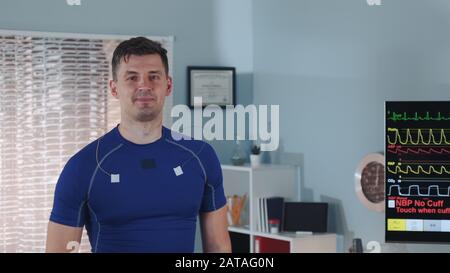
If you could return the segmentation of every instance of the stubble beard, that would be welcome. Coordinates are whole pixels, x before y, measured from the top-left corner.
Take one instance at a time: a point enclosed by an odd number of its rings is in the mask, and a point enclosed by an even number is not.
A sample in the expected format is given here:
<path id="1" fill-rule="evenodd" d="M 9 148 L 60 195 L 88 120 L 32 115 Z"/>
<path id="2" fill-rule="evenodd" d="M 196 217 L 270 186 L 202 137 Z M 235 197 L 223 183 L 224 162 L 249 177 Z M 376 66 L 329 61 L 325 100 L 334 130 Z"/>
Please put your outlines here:
<path id="1" fill-rule="evenodd" d="M 137 121 L 142 122 L 147 122 L 152 121 L 157 119 L 161 113 L 162 109 L 146 108 L 142 109 L 139 109 L 137 114 L 135 117 Z"/>

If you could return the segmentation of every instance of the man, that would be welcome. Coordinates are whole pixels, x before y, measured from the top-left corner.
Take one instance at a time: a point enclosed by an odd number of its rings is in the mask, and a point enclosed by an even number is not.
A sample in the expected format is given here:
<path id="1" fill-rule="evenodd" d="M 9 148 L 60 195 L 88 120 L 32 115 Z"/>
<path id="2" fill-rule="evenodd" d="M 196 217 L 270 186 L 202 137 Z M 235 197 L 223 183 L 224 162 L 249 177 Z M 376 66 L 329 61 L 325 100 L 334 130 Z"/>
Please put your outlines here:
<path id="1" fill-rule="evenodd" d="M 196 220 L 199 214 L 204 252 L 231 252 L 231 246 L 227 228 L 226 207 L 220 163 L 212 147 L 203 141 L 195 140 L 175 140 L 170 130 L 162 126 L 162 113 L 165 97 L 171 94 L 172 80 L 168 74 L 169 70 L 166 51 L 160 44 L 142 37 L 138 37 L 122 42 L 115 50 L 112 61 L 113 80 L 109 81 L 112 95 L 119 100 L 121 109 L 121 120 L 118 126 L 100 138 L 83 148 L 68 161 L 61 174 L 56 186 L 53 209 L 50 216 L 46 250 L 50 252 L 66 252 L 72 249 L 67 245 L 71 242 L 80 242 L 83 225 L 87 228 L 92 252 L 193 252 L 194 248 Z"/>

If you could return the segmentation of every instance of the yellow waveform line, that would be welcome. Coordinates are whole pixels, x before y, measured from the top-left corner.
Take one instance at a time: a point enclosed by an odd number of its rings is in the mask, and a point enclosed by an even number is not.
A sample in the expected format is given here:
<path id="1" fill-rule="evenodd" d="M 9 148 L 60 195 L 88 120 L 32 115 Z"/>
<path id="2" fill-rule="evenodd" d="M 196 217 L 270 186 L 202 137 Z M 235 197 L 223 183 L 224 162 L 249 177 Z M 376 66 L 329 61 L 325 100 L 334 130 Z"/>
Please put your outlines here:
<path id="1" fill-rule="evenodd" d="M 393 174 L 399 174 L 397 173 L 403 174 L 407 174 L 411 173 L 416 174 L 420 174 L 422 173 L 430 175 L 431 173 L 438 174 L 444 174 L 442 173 L 450 174 L 450 171 L 445 168 L 447 167 L 442 166 L 441 165 L 439 169 L 437 169 L 433 166 L 429 166 L 427 171 L 421 165 L 417 166 L 417 169 L 413 169 L 411 166 L 407 166 L 406 169 L 402 169 L 401 166 L 396 166 L 394 170 L 392 170 L 388 165 L 388 172 L 392 173 Z"/>
<path id="2" fill-rule="evenodd" d="M 402 140 L 402 138 L 400 135 L 399 129 L 395 128 L 388 128 L 388 132 L 395 132 L 395 138 L 396 139 L 392 140 L 390 135 L 387 136 L 388 140 L 388 144 L 397 144 L 399 143 L 403 145 L 408 144 L 418 145 L 419 144 L 430 145 L 431 143 L 435 145 L 443 144 L 444 143 L 448 145 L 450 142 L 447 141 L 445 134 L 444 129 L 440 129 L 439 131 L 440 135 L 439 141 L 436 141 L 433 131 L 433 129 L 428 129 L 428 139 L 429 140 L 425 141 L 422 131 L 423 133 L 422 129 L 417 129 L 417 135 L 416 140 L 415 142 L 411 134 L 411 130 L 416 130 L 416 129 L 406 129 L 406 139 Z"/>

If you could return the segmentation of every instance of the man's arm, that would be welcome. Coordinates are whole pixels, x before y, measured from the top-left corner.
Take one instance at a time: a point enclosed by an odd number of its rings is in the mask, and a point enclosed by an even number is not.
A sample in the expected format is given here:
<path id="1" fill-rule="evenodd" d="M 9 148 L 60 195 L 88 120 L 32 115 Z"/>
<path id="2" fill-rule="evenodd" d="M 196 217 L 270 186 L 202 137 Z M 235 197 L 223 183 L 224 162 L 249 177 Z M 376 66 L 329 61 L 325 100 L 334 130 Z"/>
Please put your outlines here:
<path id="1" fill-rule="evenodd" d="M 78 248 L 81 241 L 83 227 L 73 227 L 64 225 L 49 221 L 47 235 L 46 252 L 71 252 L 76 247 L 78 253 Z M 73 241 L 75 243 L 69 243 Z"/>
<path id="2" fill-rule="evenodd" d="M 203 248 L 203 252 L 208 253 L 212 252 L 227 253 L 231 253 L 231 244 L 228 230 L 227 213 L 227 207 L 225 206 L 220 209 L 210 212 L 205 212 L 200 214 L 200 220 L 202 235 Z"/>

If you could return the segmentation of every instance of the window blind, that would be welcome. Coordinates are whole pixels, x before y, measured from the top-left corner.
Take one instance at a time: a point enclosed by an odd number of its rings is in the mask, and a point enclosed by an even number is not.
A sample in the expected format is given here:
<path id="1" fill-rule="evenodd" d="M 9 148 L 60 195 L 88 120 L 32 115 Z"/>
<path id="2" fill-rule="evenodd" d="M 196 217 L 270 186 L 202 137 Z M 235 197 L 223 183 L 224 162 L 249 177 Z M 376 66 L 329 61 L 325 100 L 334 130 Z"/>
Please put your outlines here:
<path id="1" fill-rule="evenodd" d="M 53 196 L 56 182 L 63 167 L 71 156 L 90 142 L 101 136 L 120 122 L 120 109 L 117 101 L 109 94 L 108 83 L 110 76 L 110 62 L 114 48 L 123 39 L 108 39 L 57 37 L 48 37 L 44 35 L 0 35 L 0 252 L 44 252 L 48 220 L 53 201 Z M 169 97 L 166 101 L 164 117 L 164 125 L 171 126 L 170 111 L 173 99 Z M 169 64 L 172 64 L 172 47 L 170 39 L 159 39 L 169 51 Z M 90 250 L 85 231 L 80 250 L 85 252 Z"/>

